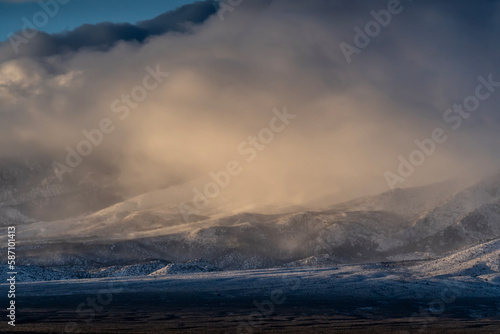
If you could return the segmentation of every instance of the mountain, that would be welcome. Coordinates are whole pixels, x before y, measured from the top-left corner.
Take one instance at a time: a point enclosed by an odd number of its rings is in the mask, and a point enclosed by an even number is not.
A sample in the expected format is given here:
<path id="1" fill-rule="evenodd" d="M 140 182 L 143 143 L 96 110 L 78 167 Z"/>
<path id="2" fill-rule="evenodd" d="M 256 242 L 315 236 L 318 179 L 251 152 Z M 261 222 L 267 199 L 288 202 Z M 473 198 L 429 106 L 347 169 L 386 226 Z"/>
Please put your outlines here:
<path id="1" fill-rule="evenodd" d="M 52 161 L 46 158 L 33 158 L 29 159 L 16 157 L 2 159 L 0 163 L 0 223 L 3 227 L 10 223 L 1 217 L 10 217 L 12 226 L 35 220 L 57 220 L 99 210 L 124 199 L 124 195 L 113 176 L 105 173 L 98 175 L 89 171 L 83 167 L 68 175 L 61 181 L 56 177 L 52 165 Z"/>
<path id="2" fill-rule="evenodd" d="M 399 189 L 314 210 L 288 207 L 275 210 L 231 203 L 231 199 L 222 197 L 186 220 L 179 207 L 192 195 L 193 184 L 180 185 L 139 195 L 88 214 L 57 220 L 39 220 L 25 216 L 11 207 L 0 208 L 0 220 L 3 214 L 17 217 L 22 223 L 17 226 L 18 248 L 23 254 L 19 265 L 64 267 L 69 265 L 99 268 L 134 264 L 143 261 L 159 260 L 171 263 L 182 263 L 202 259 L 223 270 L 277 267 L 291 264 L 352 263 L 435 258 L 470 245 L 500 237 L 500 176 L 496 176 L 465 188 L 456 180 L 415 188 Z"/>
<path id="3" fill-rule="evenodd" d="M 462 250 L 452 252 L 439 259 L 424 262 L 412 267 L 413 272 L 418 272 L 420 276 L 437 277 L 467 276 L 478 277 L 488 281 L 500 282 L 500 239 L 498 238 L 491 241 L 477 244 Z"/>
<path id="4" fill-rule="evenodd" d="M 475 242 L 487 240 L 500 236 L 500 220 L 498 220 L 498 206 L 500 202 L 500 175 L 496 175 L 458 192 L 439 205 L 421 215 L 418 219 L 414 220 L 410 229 L 404 232 L 406 240 L 413 240 L 415 247 L 438 253 L 449 251 Z"/>
<path id="5" fill-rule="evenodd" d="M 330 207 L 332 210 L 343 211 L 385 211 L 400 215 L 409 221 L 416 219 L 422 214 L 444 203 L 463 188 L 463 183 L 458 180 L 449 180 L 447 181 L 419 187 L 403 189 L 399 188 L 374 196 L 365 197 L 334 205 Z"/>

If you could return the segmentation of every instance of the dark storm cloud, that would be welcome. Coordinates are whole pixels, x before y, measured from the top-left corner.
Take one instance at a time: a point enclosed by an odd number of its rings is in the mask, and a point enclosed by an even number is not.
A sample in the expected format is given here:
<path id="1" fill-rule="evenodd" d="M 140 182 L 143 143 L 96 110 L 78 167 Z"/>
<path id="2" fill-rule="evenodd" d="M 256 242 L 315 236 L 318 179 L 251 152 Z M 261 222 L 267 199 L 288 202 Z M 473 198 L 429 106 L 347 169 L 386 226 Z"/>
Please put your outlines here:
<path id="1" fill-rule="evenodd" d="M 93 25 L 87 24 L 68 32 L 57 34 L 48 34 L 44 32 L 40 32 L 25 44 L 18 44 L 19 53 L 15 52 L 9 40 L 0 45 L 0 62 L 15 58 L 30 57 L 36 58 L 77 51 L 84 48 L 88 48 L 101 51 L 110 50 L 118 41 L 134 41 L 142 43 L 150 37 L 164 34 L 170 32 L 187 32 L 192 25 L 200 24 L 216 12 L 216 2 L 212 0 L 206 0 L 183 6 L 174 11 L 165 13 L 153 19 L 132 24 L 126 23 L 120 24 L 107 22 Z M 16 36 L 23 37 L 22 30 Z"/>

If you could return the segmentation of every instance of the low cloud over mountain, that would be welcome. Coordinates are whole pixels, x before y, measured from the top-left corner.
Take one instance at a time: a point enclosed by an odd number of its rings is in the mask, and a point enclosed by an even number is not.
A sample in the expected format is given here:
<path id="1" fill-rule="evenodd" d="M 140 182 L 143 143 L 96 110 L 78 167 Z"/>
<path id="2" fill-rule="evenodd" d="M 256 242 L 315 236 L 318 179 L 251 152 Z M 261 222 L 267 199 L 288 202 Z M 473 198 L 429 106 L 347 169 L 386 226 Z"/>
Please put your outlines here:
<path id="1" fill-rule="evenodd" d="M 210 174 L 226 170 L 230 162 L 236 161 L 241 169 L 220 192 L 244 203 L 302 204 L 327 195 L 334 202 L 388 190 L 386 171 L 403 178 L 393 185 L 400 187 L 420 185 L 454 177 L 478 179 L 498 168 L 498 105 L 500 74 L 497 70 L 499 22 L 498 1 L 485 2 L 481 7 L 469 2 L 429 1 L 313 1 L 255 0 L 232 5 L 202 1 L 138 24 L 110 24 L 86 25 L 72 31 L 53 35 L 39 33 L 15 53 L 9 41 L 0 45 L 0 157 L 36 156 L 67 167 L 62 179 L 92 177 L 98 180 L 113 175 L 112 183 L 129 195 L 199 179 L 212 182 Z M 429 144 L 435 128 L 442 129 L 446 142 Z M 279 124 L 274 110 L 285 111 L 293 117 Z M 415 142 L 427 144 L 427 151 Z M 341 45 L 349 45 L 350 55 Z M 479 93 L 482 98 L 468 98 Z"/>

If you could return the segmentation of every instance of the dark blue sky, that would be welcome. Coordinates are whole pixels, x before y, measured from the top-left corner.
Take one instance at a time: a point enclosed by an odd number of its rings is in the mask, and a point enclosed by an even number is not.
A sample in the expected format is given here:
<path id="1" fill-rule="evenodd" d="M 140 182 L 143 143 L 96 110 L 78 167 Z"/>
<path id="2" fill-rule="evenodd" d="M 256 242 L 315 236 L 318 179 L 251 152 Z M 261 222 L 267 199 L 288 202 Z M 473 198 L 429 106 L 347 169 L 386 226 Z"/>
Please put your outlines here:
<path id="1" fill-rule="evenodd" d="M 70 30 L 87 23 L 112 22 L 128 22 L 132 23 L 153 18 L 163 13 L 174 9 L 183 5 L 196 2 L 196 0 L 86 0 L 71 0 L 68 4 L 60 5 L 59 12 L 52 18 L 50 18 L 45 26 L 38 26 L 37 29 L 50 33 L 54 33 L 66 30 Z M 21 30 L 24 24 L 23 17 L 25 17 L 31 22 L 33 22 L 33 16 L 43 9 L 37 1 L 0 1 L 0 41 L 6 40 L 9 34 Z"/>

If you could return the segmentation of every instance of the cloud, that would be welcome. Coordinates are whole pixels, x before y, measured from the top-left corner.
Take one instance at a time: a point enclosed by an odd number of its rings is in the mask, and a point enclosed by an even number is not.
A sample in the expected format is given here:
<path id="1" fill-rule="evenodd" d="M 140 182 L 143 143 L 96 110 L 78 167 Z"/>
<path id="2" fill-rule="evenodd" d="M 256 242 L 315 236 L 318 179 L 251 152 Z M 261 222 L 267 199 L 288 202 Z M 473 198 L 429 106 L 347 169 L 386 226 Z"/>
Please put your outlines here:
<path id="1" fill-rule="evenodd" d="M 57 34 L 48 34 L 44 32 L 38 32 L 34 38 L 28 38 L 29 43 L 20 43 L 16 41 L 25 38 L 22 31 L 16 33 L 17 39 L 13 37 L 0 45 L 0 62 L 27 57 L 37 58 L 77 51 L 84 48 L 105 51 L 113 47 L 116 43 L 123 41 L 143 43 L 151 36 L 161 35 L 169 32 L 174 33 L 188 32 L 193 25 L 200 24 L 216 12 L 215 1 L 207 0 L 183 6 L 174 11 L 165 13 L 153 19 L 132 24 L 126 23 L 102 23 L 93 25 L 87 24 L 68 32 Z M 15 52 L 16 48 L 20 52 Z"/>
<path id="2" fill-rule="evenodd" d="M 496 72 L 498 55 L 498 2 L 451 4 L 447 1 L 401 3 L 405 8 L 348 64 L 339 46 L 342 41 L 352 44 L 356 26 L 362 27 L 373 18 L 369 12 L 387 9 L 387 1 L 291 1 L 277 0 L 245 2 L 226 13 L 222 22 L 210 2 L 199 3 L 136 25 L 103 24 L 83 27 L 62 35 L 40 35 L 20 57 L 12 57 L 5 44 L 0 51 L 0 119 L 1 154 L 6 156 L 15 152 L 41 152 L 61 162 L 65 160 L 66 146 L 74 147 L 83 138 L 82 129 L 94 129 L 104 117 L 112 119 L 117 129 L 87 158 L 81 168 L 98 170 L 110 165 L 125 188 L 150 189 L 190 181 L 224 169 L 230 160 L 240 161 L 244 169 L 220 195 L 248 202 L 299 204 L 330 193 L 334 202 L 387 189 L 384 171 L 397 169 L 399 156 L 408 156 L 416 147 L 414 141 L 426 139 L 437 126 L 446 129 L 450 137 L 402 186 L 418 185 L 453 177 L 479 177 L 497 168 L 499 154 L 497 146 L 499 121 L 496 109 L 500 92 L 496 93 L 454 133 L 442 119 L 444 111 L 474 92 L 478 76 L 491 74 L 500 82 L 500 73 Z M 238 150 L 238 145 L 268 126 L 275 108 L 285 107 L 298 117 L 248 164 Z M 142 83 L 147 66 L 158 66 L 171 75 L 122 121 L 111 109 L 112 102 Z M 187 29 L 185 22 L 200 23 Z"/>

